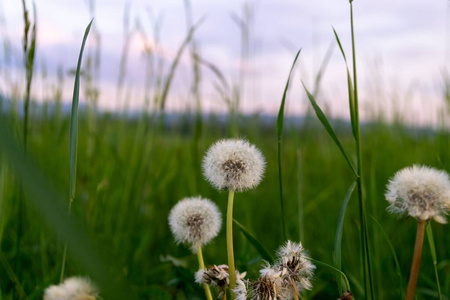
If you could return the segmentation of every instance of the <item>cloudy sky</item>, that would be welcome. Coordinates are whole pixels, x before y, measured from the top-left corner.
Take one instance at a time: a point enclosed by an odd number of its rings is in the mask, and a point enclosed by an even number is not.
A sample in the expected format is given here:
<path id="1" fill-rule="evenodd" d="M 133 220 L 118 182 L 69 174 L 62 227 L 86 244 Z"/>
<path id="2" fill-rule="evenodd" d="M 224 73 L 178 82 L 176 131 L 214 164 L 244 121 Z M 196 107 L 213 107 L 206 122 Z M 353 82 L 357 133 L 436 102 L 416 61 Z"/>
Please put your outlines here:
<path id="1" fill-rule="evenodd" d="M 348 0 L 262 0 L 256 1 L 230 0 L 190 0 L 194 22 L 205 17 L 194 35 L 201 58 L 212 63 L 224 74 L 230 87 L 241 83 L 243 87 L 242 110 L 246 112 L 273 113 L 277 111 L 289 70 L 297 49 L 302 48 L 299 64 L 288 100 L 287 113 L 302 114 L 309 105 L 301 88 L 301 79 L 312 90 L 314 86 L 314 78 L 329 48 L 333 51 L 322 81 L 318 101 L 330 115 L 347 118 L 347 105 L 345 64 L 334 40 L 332 26 L 339 34 L 347 57 L 351 58 L 351 49 Z M 49 88 L 59 66 L 65 73 L 64 98 L 70 100 L 73 79 L 68 72 L 75 67 L 84 29 L 94 15 L 94 30 L 91 34 L 86 55 L 93 54 L 96 49 L 100 50 L 99 72 L 96 79 L 100 89 L 98 107 L 111 110 L 121 109 L 125 98 L 129 99 L 129 107 L 137 109 L 141 108 L 146 90 L 152 93 L 155 76 L 148 76 L 145 49 L 155 49 L 155 32 L 159 32 L 157 58 L 165 62 L 163 72 L 167 74 L 168 69 L 187 33 L 185 2 L 181 0 L 103 0 L 91 1 L 69 0 L 36 0 L 38 35 L 38 69 L 32 95 L 39 99 L 49 97 Z M 365 118 L 372 118 L 381 113 L 389 117 L 399 113 L 407 122 L 435 123 L 443 107 L 443 75 L 449 55 L 449 0 L 426 1 L 420 0 L 354 0 L 354 12 L 359 86 L 362 113 Z M 0 48 L 0 88 L 4 94 L 8 94 L 8 81 L 5 75 L 20 81 L 24 75 L 17 71 L 21 63 L 21 45 L 23 22 L 21 1 L 0 0 L 0 43 L 9 42 L 13 53 L 11 61 L 5 62 L 5 47 Z M 187 51 L 181 60 L 166 104 L 169 110 L 181 110 L 195 107 L 190 91 L 193 78 L 190 58 Z M 210 69 L 203 67 L 201 85 L 203 110 L 219 112 L 226 111 L 226 105 L 216 90 L 217 78 Z M 249 47 L 243 79 L 238 76 L 241 64 L 241 32 L 235 21 L 236 17 L 243 18 L 246 5 L 249 9 Z M 122 94 L 117 91 L 121 57 L 126 36 L 128 36 L 128 52 Z M 47 80 L 42 80 L 42 67 L 47 70 Z"/>

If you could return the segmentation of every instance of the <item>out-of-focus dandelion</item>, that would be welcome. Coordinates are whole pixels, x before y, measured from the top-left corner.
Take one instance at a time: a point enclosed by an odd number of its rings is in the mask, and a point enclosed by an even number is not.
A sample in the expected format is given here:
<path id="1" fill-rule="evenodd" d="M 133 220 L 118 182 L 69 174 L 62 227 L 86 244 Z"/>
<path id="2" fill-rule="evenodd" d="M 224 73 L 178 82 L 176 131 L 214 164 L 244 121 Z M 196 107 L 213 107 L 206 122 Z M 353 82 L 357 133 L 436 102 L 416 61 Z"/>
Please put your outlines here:
<path id="1" fill-rule="evenodd" d="M 226 289 L 229 288 L 230 282 L 229 269 L 227 265 L 218 265 L 220 266 L 213 265 L 204 270 L 205 269 L 200 269 L 195 275 L 195 281 L 199 284 L 206 284 L 216 288 L 217 293 L 219 299 L 226 299 Z M 247 291 L 246 286 L 244 279 L 246 272 L 240 273 L 236 269 L 235 273 L 236 279 L 236 286 L 231 292 L 232 296 L 234 294 L 237 300 L 245 300 L 247 295 Z"/>
<path id="2" fill-rule="evenodd" d="M 405 299 L 410 300 L 414 298 L 416 284 L 418 277 L 426 222 L 432 219 L 440 223 L 446 223 L 445 216 L 450 211 L 450 179 L 447 173 L 430 167 L 414 165 L 414 166 L 405 168 L 397 172 L 389 182 L 385 196 L 390 205 L 388 211 L 402 216 L 408 215 L 417 219 L 418 224 L 413 259 L 410 276 Z"/>
<path id="3" fill-rule="evenodd" d="M 402 169 L 396 173 L 387 186 L 386 198 L 390 205 L 388 209 L 390 212 L 401 215 L 408 215 L 415 218 L 419 221 L 426 221 L 433 219 L 440 223 L 446 223 L 445 216 L 450 211 L 450 180 L 449 176 L 446 172 L 423 166 L 414 165 L 414 166 Z"/>
<path id="4" fill-rule="evenodd" d="M 53 285 L 49 287 L 45 290 L 44 296 L 44 300 L 94 300 L 98 299 L 98 290 L 96 286 L 89 280 L 85 278 L 79 277 L 72 277 L 67 279 L 59 285 Z"/>
<path id="5" fill-rule="evenodd" d="M 173 234 L 177 243 L 186 243 L 190 245 L 193 252 L 197 253 L 199 265 L 203 271 L 205 268 L 201 247 L 211 241 L 220 231 L 222 221 L 220 212 L 217 206 L 212 201 L 198 197 L 192 197 L 190 198 L 184 198 L 173 207 L 169 216 L 169 224 Z M 205 284 L 204 286 L 207 299 L 212 299 L 212 296 L 208 286 Z"/>
<path id="6" fill-rule="evenodd" d="M 229 190 L 227 213 L 227 246 L 228 266 L 230 270 L 230 289 L 234 290 L 236 282 L 235 273 L 233 242 L 233 233 L 232 229 L 233 221 L 233 213 L 234 191 L 239 192 L 256 187 L 262 179 L 265 168 L 265 161 L 263 156 L 257 148 L 246 141 L 241 139 L 225 139 L 217 142 L 209 148 L 203 160 L 203 172 L 206 179 L 216 188 L 220 190 Z M 232 299 L 235 300 L 235 296 L 232 292 Z"/>

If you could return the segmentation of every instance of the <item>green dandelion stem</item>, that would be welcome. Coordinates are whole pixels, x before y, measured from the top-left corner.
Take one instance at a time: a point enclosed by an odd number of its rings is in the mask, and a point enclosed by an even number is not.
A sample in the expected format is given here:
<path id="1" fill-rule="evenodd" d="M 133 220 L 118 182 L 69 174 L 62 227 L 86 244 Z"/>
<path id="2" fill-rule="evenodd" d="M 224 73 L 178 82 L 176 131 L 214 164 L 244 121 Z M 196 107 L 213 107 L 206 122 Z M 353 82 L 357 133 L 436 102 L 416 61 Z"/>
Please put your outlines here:
<path id="1" fill-rule="evenodd" d="M 201 269 L 206 270 L 203 258 L 202 252 L 201 245 L 198 245 L 197 248 L 197 254 L 199 266 Z M 205 292 L 205 293 L 207 300 L 212 300 L 212 295 L 208 285 L 205 282 L 203 285 Z"/>
<path id="2" fill-rule="evenodd" d="M 227 237 L 227 251 L 228 263 L 230 283 L 229 285 L 231 296 L 231 300 L 234 300 L 235 298 L 233 291 L 235 287 L 236 278 L 235 273 L 234 255 L 233 244 L 233 210 L 234 194 L 234 190 L 230 189 L 228 197 L 227 218 L 227 229 L 226 233 Z"/>
<path id="3" fill-rule="evenodd" d="M 418 222 L 414 252 L 410 275 L 407 289 L 406 293 L 405 300 L 413 300 L 414 298 L 416 285 L 419 273 L 420 263 L 423 245 L 425 226 L 426 222 L 419 220 Z"/>

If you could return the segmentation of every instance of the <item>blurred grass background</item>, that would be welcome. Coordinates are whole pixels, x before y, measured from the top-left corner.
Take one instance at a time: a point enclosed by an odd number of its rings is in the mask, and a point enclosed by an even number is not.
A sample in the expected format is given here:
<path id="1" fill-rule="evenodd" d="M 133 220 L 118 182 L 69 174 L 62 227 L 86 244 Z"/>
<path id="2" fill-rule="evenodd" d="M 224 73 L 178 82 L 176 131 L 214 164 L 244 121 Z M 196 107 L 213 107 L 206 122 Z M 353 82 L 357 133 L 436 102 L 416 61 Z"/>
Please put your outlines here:
<path id="1" fill-rule="evenodd" d="M 237 194 L 235 201 L 235 219 L 245 226 L 272 253 L 283 243 L 281 209 L 279 204 L 276 120 L 274 116 L 246 115 L 239 112 L 242 86 L 227 87 L 222 81 L 222 96 L 228 105 L 229 113 L 222 115 L 202 115 L 198 100 L 199 60 L 193 59 L 193 87 L 190 95 L 197 105 L 197 111 L 177 114 L 145 108 L 140 112 L 121 111 L 105 112 L 97 109 L 96 48 L 86 54 L 82 86 L 85 101 L 79 111 L 77 193 L 71 210 L 89 239 L 106 246 L 120 269 L 110 277 L 125 278 L 140 299 L 203 299 L 202 288 L 195 284 L 193 274 L 197 270 L 196 257 L 185 247 L 175 244 L 167 223 L 168 213 L 175 203 L 186 196 L 201 195 L 215 201 L 225 216 L 227 194 L 217 192 L 204 180 L 201 170 L 202 157 L 209 146 L 219 138 L 243 136 L 260 149 L 268 161 L 266 173 L 261 185 L 252 191 Z M 333 265 L 334 242 L 341 204 L 354 176 L 335 145 L 317 120 L 308 114 L 303 117 L 285 118 L 282 153 L 283 189 L 288 237 L 295 241 L 301 241 L 312 257 Z M 450 133 L 444 125 L 432 128 L 404 126 L 400 116 L 389 124 L 380 114 L 375 121 L 362 123 L 362 150 L 368 215 L 380 222 L 396 250 L 403 274 L 403 287 L 407 284 L 415 233 L 415 220 L 407 219 L 400 220 L 386 212 L 385 189 L 388 180 L 398 169 L 415 164 L 425 164 L 450 172 Z M 0 295 L 0 299 L 40 299 L 46 286 L 58 282 L 63 250 L 62 238 L 55 236 L 52 229 L 45 226 L 32 207 L 25 204 L 19 255 L 17 246 L 21 191 L 20 183 L 7 160 L 0 156 Z M 48 180 L 63 195 L 67 195 L 69 186 L 68 155 L 70 115 L 62 104 L 62 86 L 67 83 L 61 73 L 58 81 L 48 89 L 48 102 L 37 103 L 31 99 L 29 110 L 27 152 L 38 165 Z M 377 299 L 397 299 L 401 297 L 393 256 L 378 227 L 368 218 L 369 238 Z M 342 248 L 342 268 L 349 278 L 352 290 L 358 299 L 363 299 L 362 267 L 360 253 L 358 209 L 356 195 L 352 195 L 345 219 Z M 9 122 L 18 141 L 23 138 L 23 91 L 19 80 L 0 93 L 0 117 Z M 441 285 L 445 299 L 450 298 L 450 236 L 445 225 L 433 224 Z M 263 262 L 253 247 L 235 228 L 235 252 L 237 269 L 248 272 L 247 278 L 255 279 Z M 330 270 L 318 267 L 315 277 L 313 290 L 304 294 L 302 299 L 334 299 L 339 297 L 335 276 Z M 429 248 L 425 245 L 418 286 L 418 299 L 430 299 L 438 297 Z M 171 73 L 176 71 L 177 61 L 175 56 L 168 73 L 149 73 L 148 78 L 160 83 L 146 97 L 146 101 L 160 107 L 170 91 Z M 204 250 L 205 264 L 226 264 L 225 230 Z M 354 147 L 350 123 L 336 118 L 332 123 L 346 151 L 355 159 Z M 69 256 L 65 274 L 89 276 L 78 261 Z M 450 105 L 448 89 L 444 89 L 443 98 L 449 109 L 442 112 L 440 125 L 449 120 Z M 181 50 L 196 58 L 195 40 L 188 38 Z M 121 72 L 117 86 L 118 99 L 129 102 L 121 84 Z M 201 62 L 221 80 L 223 75 L 211 65 Z M 244 21 L 242 29 L 244 51 L 246 46 Z M 21 261 L 20 268 L 14 268 L 18 255 Z M 45 79 L 45 72 L 37 75 Z M 97 35 L 93 26 L 93 39 Z"/>

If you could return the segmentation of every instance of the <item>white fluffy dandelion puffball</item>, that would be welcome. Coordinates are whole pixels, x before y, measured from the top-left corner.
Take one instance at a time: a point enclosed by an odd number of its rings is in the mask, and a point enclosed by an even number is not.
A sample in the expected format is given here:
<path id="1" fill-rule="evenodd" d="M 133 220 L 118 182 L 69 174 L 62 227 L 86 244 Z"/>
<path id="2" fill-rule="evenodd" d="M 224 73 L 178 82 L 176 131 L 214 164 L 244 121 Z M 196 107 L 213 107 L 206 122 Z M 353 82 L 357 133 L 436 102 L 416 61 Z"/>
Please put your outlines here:
<path id="1" fill-rule="evenodd" d="M 390 204 L 388 211 L 401 215 L 408 215 L 415 218 L 420 221 L 426 221 L 433 219 L 440 223 L 446 223 L 445 216 L 450 209 L 450 179 L 448 173 L 430 167 L 414 165 L 415 166 L 404 168 L 396 173 L 387 186 L 386 199 Z"/>
<path id="2" fill-rule="evenodd" d="M 220 230 L 222 221 L 220 212 L 217 206 L 212 201 L 199 197 L 184 198 L 173 207 L 169 216 L 169 225 L 177 243 L 186 243 L 191 245 L 194 253 L 196 252 L 198 246 L 206 244 L 216 237 Z"/>
<path id="3" fill-rule="evenodd" d="M 209 148 L 203 160 L 203 171 L 206 178 L 213 186 L 220 190 L 229 190 L 242 191 L 256 187 L 262 179 L 265 168 L 265 161 L 263 156 L 260 151 L 253 145 L 242 139 L 224 139 L 218 141 Z"/>
<path id="4" fill-rule="evenodd" d="M 44 300 L 93 300 L 97 299 L 98 294 L 98 290 L 96 286 L 92 284 L 90 280 L 80 277 L 72 277 L 67 279 L 59 285 L 53 285 L 49 287 L 45 290 L 44 296 Z"/>

